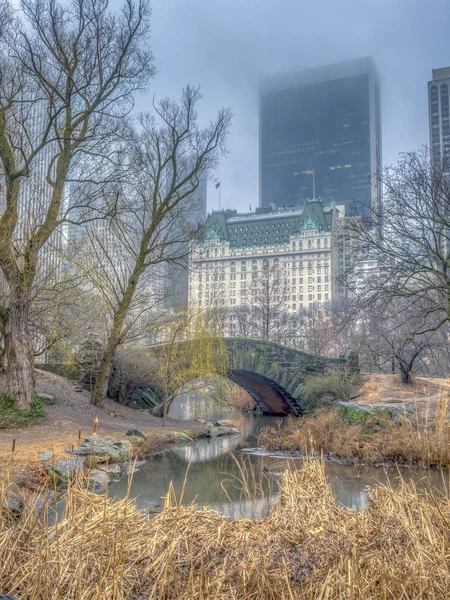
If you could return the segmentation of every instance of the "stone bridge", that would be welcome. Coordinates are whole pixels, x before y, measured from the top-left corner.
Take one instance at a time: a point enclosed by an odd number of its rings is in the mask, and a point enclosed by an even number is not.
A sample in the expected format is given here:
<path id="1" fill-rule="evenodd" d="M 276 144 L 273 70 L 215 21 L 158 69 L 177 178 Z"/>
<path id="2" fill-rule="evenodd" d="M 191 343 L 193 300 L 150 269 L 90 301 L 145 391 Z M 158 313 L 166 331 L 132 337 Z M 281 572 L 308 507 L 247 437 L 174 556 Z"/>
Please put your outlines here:
<path id="1" fill-rule="evenodd" d="M 357 370 L 357 355 L 351 350 L 346 351 L 338 358 L 316 357 L 295 349 L 268 342 L 252 339 L 230 338 L 224 338 L 220 340 L 225 350 L 225 372 L 226 376 L 248 392 L 264 414 L 281 415 L 293 414 L 298 416 L 308 407 L 308 403 L 303 394 L 303 387 L 306 379 L 310 376 L 326 374 L 330 369 L 347 367 L 349 371 Z M 153 406 L 159 402 L 155 397 Z M 188 342 L 180 342 L 181 345 Z"/>
<path id="2" fill-rule="evenodd" d="M 292 348 L 258 340 L 248 339 L 224 338 L 222 342 L 226 349 L 228 377 L 249 393 L 255 401 L 263 413 L 279 415 L 293 414 L 298 415 L 308 406 L 308 401 L 302 396 L 303 386 L 307 377 L 324 374 L 334 368 L 347 368 L 353 372 L 358 368 L 356 355 L 351 351 L 347 351 L 338 358 L 316 357 Z"/>

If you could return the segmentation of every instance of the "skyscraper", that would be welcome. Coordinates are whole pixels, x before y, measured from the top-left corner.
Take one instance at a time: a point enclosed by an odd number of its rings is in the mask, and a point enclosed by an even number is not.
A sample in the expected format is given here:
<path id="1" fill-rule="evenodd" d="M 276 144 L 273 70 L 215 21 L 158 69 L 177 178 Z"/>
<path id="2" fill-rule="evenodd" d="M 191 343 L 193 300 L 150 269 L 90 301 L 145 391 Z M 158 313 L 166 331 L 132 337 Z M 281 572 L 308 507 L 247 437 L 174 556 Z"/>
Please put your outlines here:
<path id="1" fill-rule="evenodd" d="M 428 81 L 429 120 L 430 142 L 431 161 L 434 168 L 439 169 L 443 163 L 446 171 L 450 170 L 450 125 L 449 102 L 450 72 L 450 67 L 432 70 L 432 81 Z"/>
<path id="2" fill-rule="evenodd" d="M 381 131 L 379 83 L 374 63 L 370 57 L 264 79 L 261 85 L 260 94 L 260 206 L 267 206 L 272 203 L 279 207 L 302 207 L 308 199 L 321 197 L 324 201 L 346 206 L 346 214 L 351 214 L 354 200 L 381 203 L 381 191 L 376 183 L 381 167 Z M 357 212 L 363 213 L 361 206 Z"/>

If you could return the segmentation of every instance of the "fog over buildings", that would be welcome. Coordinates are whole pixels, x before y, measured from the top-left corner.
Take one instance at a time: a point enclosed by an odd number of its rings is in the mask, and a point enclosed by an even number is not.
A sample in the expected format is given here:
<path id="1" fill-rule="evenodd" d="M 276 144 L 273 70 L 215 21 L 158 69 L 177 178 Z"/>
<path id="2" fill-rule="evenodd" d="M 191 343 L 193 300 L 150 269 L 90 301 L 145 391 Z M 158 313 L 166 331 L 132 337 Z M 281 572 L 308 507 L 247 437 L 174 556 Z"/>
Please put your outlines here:
<path id="1" fill-rule="evenodd" d="M 243 211 L 257 207 L 259 200 L 259 145 L 258 90 L 260 78 L 372 55 L 379 73 L 381 88 L 383 159 L 385 165 L 395 162 L 400 151 L 416 149 L 429 142 L 427 82 L 431 79 L 431 70 L 447 66 L 450 62 L 448 47 L 448 25 L 450 21 L 450 3 L 446 0 L 339 0 L 318 0 L 311 2 L 299 0 L 194 0 L 153 0 L 152 49 L 155 55 L 158 72 L 149 89 L 158 98 L 166 96 L 177 98 L 181 87 L 187 83 L 200 84 L 205 98 L 199 110 L 202 121 L 209 119 L 220 105 L 231 106 L 235 114 L 229 144 L 230 153 L 215 176 L 221 183 L 221 205 Z M 218 209 L 218 193 L 210 181 L 208 192 L 208 209 Z M 150 108 L 148 97 L 137 102 L 137 109 L 144 110 Z"/>

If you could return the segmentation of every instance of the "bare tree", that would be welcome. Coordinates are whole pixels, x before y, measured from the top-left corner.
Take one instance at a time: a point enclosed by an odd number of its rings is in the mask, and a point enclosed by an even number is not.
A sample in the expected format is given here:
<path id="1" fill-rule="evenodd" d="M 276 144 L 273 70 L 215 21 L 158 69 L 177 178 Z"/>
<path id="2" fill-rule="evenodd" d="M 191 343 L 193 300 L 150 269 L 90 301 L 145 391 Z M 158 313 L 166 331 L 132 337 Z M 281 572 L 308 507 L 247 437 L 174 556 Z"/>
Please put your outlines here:
<path id="1" fill-rule="evenodd" d="M 128 182 L 121 187 L 117 216 L 111 220 L 115 241 L 124 257 L 120 267 L 127 277 L 121 277 L 122 285 L 116 289 L 111 323 L 97 379 L 93 403 L 102 405 L 106 396 L 114 356 L 121 341 L 133 301 L 143 288 L 142 284 L 152 271 L 168 261 L 174 261 L 187 252 L 186 241 L 193 232 L 191 227 L 182 227 L 190 221 L 185 217 L 193 207 L 189 202 L 189 197 L 195 199 L 195 192 L 206 170 L 213 169 L 226 149 L 225 144 L 231 118 L 230 110 L 221 109 L 215 121 L 205 128 L 200 127 L 197 120 L 196 107 L 201 97 L 199 88 L 187 87 L 183 90 L 180 104 L 166 99 L 154 107 L 156 115 L 144 114 L 140 120 L 140 131 L 136 135 L 130 162 L 134 167 L 130 172 Z"/>
<path id="2" fill-rule="evenodd" d="M 0 268 L 8 288 L 7 302 L 0 307 L 5 336 L 8 390 L 16 396 L 19 408 L 27 408 L 33 399 L 34 389 L 33 355 L 29 325 L 30 310 L 40 257 L 46 244 L 68 218 L 64 195 L 65 184 L 72 179 L 91 179 L 95 184 L 114 173 L 117 151 L 112 142 L 123 136 L 124 119 L 132 108 L 134 93 L 144 88 L 154 71 L 152 57 L 141 45 L 148 39 L 149 9 L 146 0 L 126 0 L 121 11 L 115 14 L 108 11 L 108 0 L 75 0 L 69 5 L 60 4 L 53 0 L 22 0 L 22 21 L 16 20 L 2 35 L 0 42 L 0 151 L 1 179 L 4 202 L 0 210 Z M 23 193 L 26 177 L 37 176 L 40 192 L 31 197 Z M 96 218 L 105 215 L 105 210 L 97 205 Z"/>
<path id="3" fill-rule="evenodd" d="M 436 337 L 433 331 L 417 334 L 417 330 L 423 322 L 421 311 L 416 318 L 410 312 L 409 299 L 394 299 L 396 300 L 372 302 L 369 310 L 366 314 L 366 321 L 368 325 L 366 343 L 373 353 L 378 355 L 381 364 L 395 362 L 399 369 L 403 383 L 412 384 L 414 372 L 421 368 L 428 371 L 427 361 L 436 345 Z"/>
<path id="4" fill-rule="evenodd" d="M 252 271 L 249 286 L 241 290 L 241 304 L 249 308 L 254 330 L 257 337 L 266 341 L 282 342 L 289 324 L 289 317 L 287 311 L 287 305 L 289 300 L 290 286 L 283 268 L 275 261 L 272 265 L 266 258 L 261 269 Z"/>
<path id="5" fill-rule="evenodd" d="M 364 310 L 369 304 L 397 299 L 408 302 L 408 310 L 418 334 L 437 330 L 444 324 L 450 321 L 450 180 L 447 174 L 449 165 L 444 164 L 439 168 L 431 168 L 429 151 L 425 148 L 420 151 L 405 153 L 397 165 L 386 170 L 380 182 L 384 190 L 383 205 L 366 207 L 370 212 L 370 218 L 363 228 L 356 220 L 347 224 L 358 243 L 361 259 L 355 261 L 347 282 L 358 297 L 358 310 Z M 368 258 L 377 267 L 367 270 L 364 257 Z"/>

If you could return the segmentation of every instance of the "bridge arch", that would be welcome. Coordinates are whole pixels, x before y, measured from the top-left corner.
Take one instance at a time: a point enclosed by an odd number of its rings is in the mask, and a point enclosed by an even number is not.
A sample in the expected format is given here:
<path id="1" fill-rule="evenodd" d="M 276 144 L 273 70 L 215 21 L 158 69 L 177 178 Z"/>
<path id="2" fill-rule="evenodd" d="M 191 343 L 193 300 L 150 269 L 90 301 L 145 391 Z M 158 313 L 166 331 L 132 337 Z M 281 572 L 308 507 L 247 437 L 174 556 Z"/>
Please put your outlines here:
<path id="1" fill-rule="evenodd" d="M 227 369 L 228 377 L 239 385 L 251 395 L 264 414 L 290 414 L 299 415 L 308 407 L 308 403 L 303 394 L 304 383 L 309 376 L 324 374 L 334 368 L 342 368 L 347 367 L 351 370 L 357 370 L 357 364 L 349 360 L 347 356 L 337 358 L 317 357 L 289 347 L 253 339 L 225 338 L 221 340 L 226 350 Z"/>

